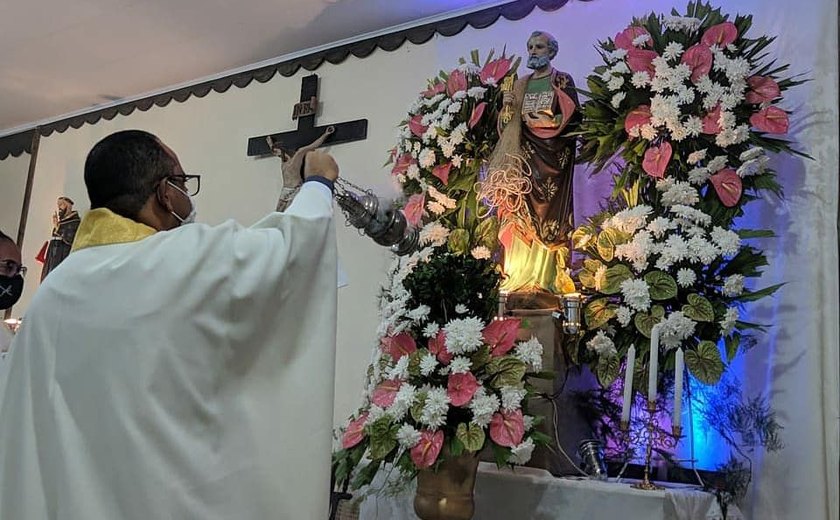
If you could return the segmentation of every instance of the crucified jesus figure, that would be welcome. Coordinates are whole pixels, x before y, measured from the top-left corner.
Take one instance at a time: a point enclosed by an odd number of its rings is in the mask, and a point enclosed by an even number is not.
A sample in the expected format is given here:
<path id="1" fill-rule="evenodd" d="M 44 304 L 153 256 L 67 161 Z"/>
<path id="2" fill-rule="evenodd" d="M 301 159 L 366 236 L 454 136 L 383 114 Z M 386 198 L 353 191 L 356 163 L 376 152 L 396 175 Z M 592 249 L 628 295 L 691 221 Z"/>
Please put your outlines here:
<path id="1" fill-rule="evenodd" d="M 329 126 L 323 134 L 310 144 L 297 149 L 291 156 L 288 151 L 273 141 L 271 137 L 265 137 L 272 154 L 280 158 L 282 162 L 281 169 L 283 180 L 283 187 L 277 204 L 276 211 L 281 212 L 285 210 L 294 198 L 302 184 L 304 161 L 307 153 L 320 147 L 325 141 L 335 130 L 334 126 Z"/>

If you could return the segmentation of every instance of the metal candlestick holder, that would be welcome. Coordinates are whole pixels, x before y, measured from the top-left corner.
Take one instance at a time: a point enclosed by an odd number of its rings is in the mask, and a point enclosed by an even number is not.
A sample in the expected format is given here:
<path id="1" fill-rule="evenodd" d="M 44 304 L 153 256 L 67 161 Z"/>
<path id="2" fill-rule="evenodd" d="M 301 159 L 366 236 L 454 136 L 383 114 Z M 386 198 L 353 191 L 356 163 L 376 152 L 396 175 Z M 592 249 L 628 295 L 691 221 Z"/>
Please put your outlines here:
<path id="1" fill-rule="evenodd" d="M 636 484 L 632 484 L 633 488 L 644 490 L 660 490 L 665 488 L 652 483 L 650 479 L 652 460 L 653 447 L 674 449 L 682 436 L 682 427 L 674 426 L 671 435 L 656 426 L 656 414 L 657 410 L 655 401 L 648 401 L 646 408 L 645 427 L 636 431 L 631 430 L 628 423 L 624 422 L 620 424 L 621 435 L 623 444 L 632 446 L 645 445 L 645 456 L 643 480 Z"/>

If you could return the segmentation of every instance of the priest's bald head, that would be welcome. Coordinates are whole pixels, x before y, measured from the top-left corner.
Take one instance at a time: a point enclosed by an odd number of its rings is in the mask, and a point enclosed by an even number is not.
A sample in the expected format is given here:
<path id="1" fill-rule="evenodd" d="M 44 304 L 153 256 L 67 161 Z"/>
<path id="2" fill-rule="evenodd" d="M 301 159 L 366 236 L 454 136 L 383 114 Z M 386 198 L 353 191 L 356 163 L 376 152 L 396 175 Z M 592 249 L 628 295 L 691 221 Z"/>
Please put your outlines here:
<path id="1" fill-rule="evenodd" d="M 197 176 L 186 176 L 176 154 L 153 134 L 138 130 L 127 130 L 112 134 L 99 141 L 88 154 L 85 164 L 84 178 L 92 209 L 105 208 L 119 215 L 147 225 L 157 230 L 167 230 L 177 227 L 194 216 L 194 208 L 187 185 L 188 180 L 197 180 Z"/>

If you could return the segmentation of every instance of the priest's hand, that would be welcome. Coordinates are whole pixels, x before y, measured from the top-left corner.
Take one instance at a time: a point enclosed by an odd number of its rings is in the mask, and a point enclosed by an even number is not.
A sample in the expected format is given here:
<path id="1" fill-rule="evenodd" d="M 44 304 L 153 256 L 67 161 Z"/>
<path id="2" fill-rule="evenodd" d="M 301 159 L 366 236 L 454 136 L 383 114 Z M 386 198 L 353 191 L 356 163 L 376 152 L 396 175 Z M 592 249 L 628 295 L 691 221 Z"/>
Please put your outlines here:
<path id="1" fill-rule="evenodd" d="M 304 166 L 304 177 L 316 176 L 321 176 L 334 182 L 339 177 L 339 168 L 333 157 L 325 152 L 315 150 L 307 153 L 305 157 Z"/>

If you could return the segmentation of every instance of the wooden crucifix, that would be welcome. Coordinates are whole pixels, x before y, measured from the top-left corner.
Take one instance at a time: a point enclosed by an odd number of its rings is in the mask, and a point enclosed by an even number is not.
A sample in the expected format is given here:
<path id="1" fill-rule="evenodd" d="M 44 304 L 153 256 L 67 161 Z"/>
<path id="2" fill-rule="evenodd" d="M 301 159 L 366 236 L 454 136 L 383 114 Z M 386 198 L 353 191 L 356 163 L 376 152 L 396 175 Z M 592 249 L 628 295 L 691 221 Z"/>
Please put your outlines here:
<path id="1" fill-rule="evenodd" d="M 293 109 L 292 119 L 298 121 L 297 130 L 249 138 L 247 152 L 248 156 L 259 156 L 272 154 L 269 141 L 286 154 L 291 155 L 298 149 L 313 142 L 324 133 L 329 127 L 333 127 L 334 131 L 325 141 L 324 145 L 332 145 L 366 139 L 368 119 L 362 119 L 323 126 L 315 126 L 315 118 L 318 106 L 318 88 L 319 80 L 316 73 L 302 78 L 300 102 L 295 105 Z"/>

